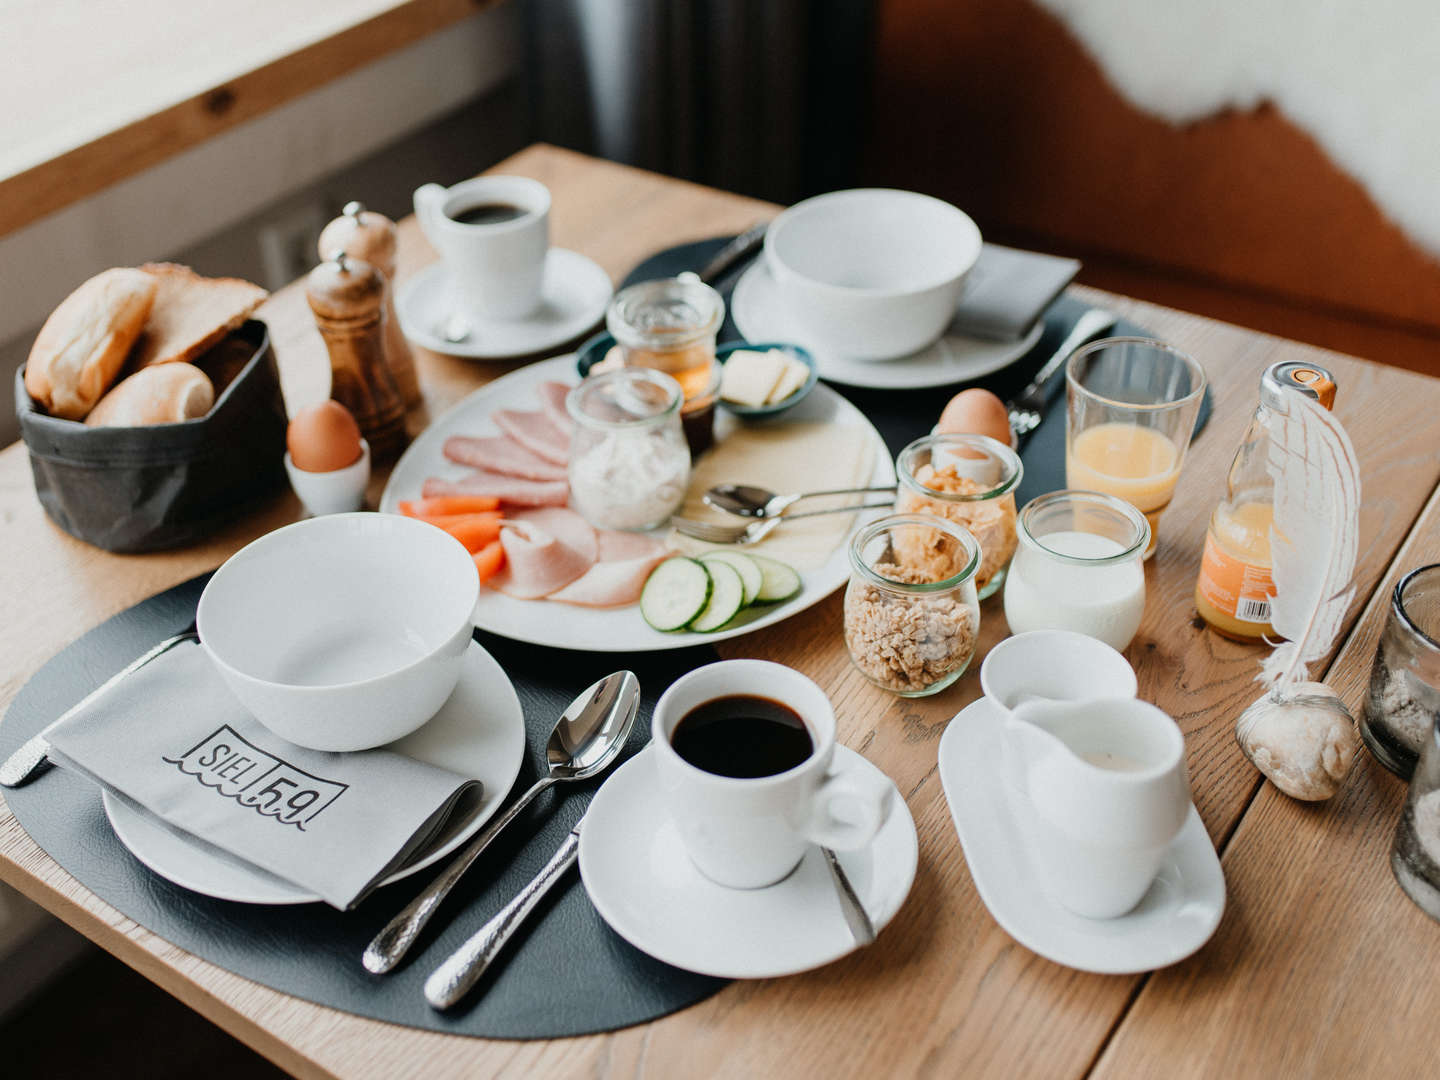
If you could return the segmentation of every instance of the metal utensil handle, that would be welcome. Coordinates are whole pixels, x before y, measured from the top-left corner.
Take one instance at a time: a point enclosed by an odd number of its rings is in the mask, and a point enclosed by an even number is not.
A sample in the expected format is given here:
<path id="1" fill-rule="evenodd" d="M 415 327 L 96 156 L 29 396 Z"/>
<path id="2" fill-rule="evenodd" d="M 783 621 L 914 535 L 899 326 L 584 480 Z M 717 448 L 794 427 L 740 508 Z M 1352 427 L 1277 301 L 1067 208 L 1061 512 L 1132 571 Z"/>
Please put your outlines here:
<path id="1" fill-rule="evenodd" d="M 391 970 L 404 958 L 440 905 L 484 850 L 519 814 L 540 793 L 556 782 L 556 778 L 547 776 L 538 781 L 513 804 L 476 836 L 435 880 L 392 919 L 368 945 L 362 957 L 363 966 L 373 974 L 384 974 Z"/>
<path id="2" fill-rule="evenodd" d="M 424 985 L 424 994 L 429 1004 L 436 1009 L 447 1009 L 459 1002 L 481 977 L 542 898 L 577 860 L 579 835 L 577 826 L 532 881 L 432 973 Z"/>
<path id="3" fill-rule="evenodd" d="M 866 503 L 864 504 L 852 504 L 840 507 L 835 507 L 826 509 L 784 514 L 782 518 L 773 520 L 790 520 L 834 513 L 849 512 L 871 509 L 883 509 L 892 508 L 893 503 Z M 894 491 L 893 487 L 885 489 L 870 489 Z"/>
<path id="4" fill-rule="evenodd" d="M 862 487 L 806 492 L 796 495 L 795 501 L 818 497 L 846 494 L 861 493 L 893 493 L 897 490 L 895 484 L 879 486 Z"/>
<path id="5" fill-rule="evenodd" d="M 841 910 L 847 924 L 857 942 L 863 946 L 874 942 L 877 935 L 872 922 L 833 850 L 821 847 L 826 864 L 837 887 Z"/>
<path id="6" fill-rule="evenodd" d="M 758 223 L 737 236 L 723 247 L 701 270 L 698 275 L 701 281 L 708 285 L 712 285 L 738 262 L 753 252 L 762 242 L 769 225 L 769 221 Z"/>
<path id="7" fill-rule="evenodd" d="M 18 749 L 0 767 L 0 786 L 19 787 L 42 773 L 50 764 L 48 759 L 49 743 L 46 737 L 49 731 L 105 695 L 127 677 L 180 644 L 199 639 L 193 624 L 188 629 L 159 643 L 135 659 L 100 685 Z"/>
<path id="8" fill-rule="evenodd" d="M 1045 385 L 1074 350 L 1088 338 L 1113 326 L 1116 320 L 1111 313 L 1093 308 L 1086 311 L 1076 322 L 1068 335 L 1037 374 L 1008 408 L 1017 407 L 1043 411 L 1045 404 L 1043 393 Z"/>

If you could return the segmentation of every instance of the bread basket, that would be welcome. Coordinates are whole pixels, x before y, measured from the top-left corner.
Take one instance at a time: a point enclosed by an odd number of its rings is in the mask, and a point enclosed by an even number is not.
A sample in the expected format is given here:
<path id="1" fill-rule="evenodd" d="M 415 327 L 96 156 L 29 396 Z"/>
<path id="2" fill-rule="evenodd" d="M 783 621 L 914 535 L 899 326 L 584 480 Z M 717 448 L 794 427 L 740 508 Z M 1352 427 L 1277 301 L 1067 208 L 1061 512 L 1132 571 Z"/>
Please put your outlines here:
<path id="1" fill-rule="evenodd" d="M 262 321 L 249 320 L 217 347 L 248 353 L 248 358 L 205 416 L 177 423 L 140 427 L 95 427 L 47 415 L 36 408 L 25 389 L 23 366 L 15 376 L 15 398 L 21 436 L 29 452 L 36 491 L 45 512 L 58 526 L 75 537 L 112 552 L 135 553 L 183 546 L 203 539 L 285 484 L 284 466 L 286 415 L 267 327 Z"/>

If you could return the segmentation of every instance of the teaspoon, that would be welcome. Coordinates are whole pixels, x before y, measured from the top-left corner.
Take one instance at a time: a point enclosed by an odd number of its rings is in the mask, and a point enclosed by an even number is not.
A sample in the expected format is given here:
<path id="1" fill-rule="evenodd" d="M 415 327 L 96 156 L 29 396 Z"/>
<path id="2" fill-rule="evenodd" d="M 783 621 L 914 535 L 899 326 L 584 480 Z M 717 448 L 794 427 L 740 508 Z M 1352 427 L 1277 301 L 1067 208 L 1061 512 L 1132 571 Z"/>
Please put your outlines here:
<path id="1" fill-rule="evenodd" d="M 638 679 L 632 672 L 621 670 L 595 683 L 572 702 L 554 727 L 545 746 L 549 772 L 476 837 L 448 867 L 371 941 L 361 958 L 365 969 L 377 975 L 391 971 L 406 955 L 441 903 L 490 843 L 538 794 L 557 783 L 589 779 L 611 766 L 628 738 L 639 708 L 640 690 Z"/>

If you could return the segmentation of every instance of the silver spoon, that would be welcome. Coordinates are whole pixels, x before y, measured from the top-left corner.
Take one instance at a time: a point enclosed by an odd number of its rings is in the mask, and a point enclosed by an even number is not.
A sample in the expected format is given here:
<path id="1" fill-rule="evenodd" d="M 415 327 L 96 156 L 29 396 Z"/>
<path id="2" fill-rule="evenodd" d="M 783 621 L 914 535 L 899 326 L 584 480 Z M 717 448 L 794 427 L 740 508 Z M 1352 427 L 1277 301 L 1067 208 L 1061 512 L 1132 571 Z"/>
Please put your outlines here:
<path id="1" fill-rule="evenodd" d="M 896 489 L 894 485 L 843 489 L 787 494 L 777 494 L 762 487 L 736 484 L 720 484 L 711 488 L 704 494 L 703 501 L 713 508 L 739 516 L 755 518 L 775 518 L 797 501 L 813 497 L 861 493 L 893 493 Z"/>
<path id="2" fill-rule="evenodd" d="M 366 970 L 379 975 L 392 970 L 406 955 L 441 903 L 489 844 L 541 792 L 558 783 L 588 779 L 604 771 L 616 759 L 634 724 L 640 699 L 639 681 L 632 672 L 621 670 L 595 683 L 572 702 L 562 715 L 546 742 L 548 773 L 478 835 L 447 868 L 370 942 L 361 959 Z"/>

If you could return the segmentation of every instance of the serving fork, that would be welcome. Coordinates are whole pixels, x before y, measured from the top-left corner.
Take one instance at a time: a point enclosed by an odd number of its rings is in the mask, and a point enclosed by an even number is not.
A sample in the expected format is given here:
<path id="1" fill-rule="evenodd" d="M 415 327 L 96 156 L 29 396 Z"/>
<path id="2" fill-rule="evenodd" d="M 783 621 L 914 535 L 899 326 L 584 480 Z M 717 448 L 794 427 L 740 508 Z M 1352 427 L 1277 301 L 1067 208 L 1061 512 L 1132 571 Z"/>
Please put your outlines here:
<path id="1" fill-rule="evenodd" d="M 752 544 L 760 541 L 785 522 L 807 517 L 844 512 L 853 512 L 872 509 L 893 509 L 893 502 L 856 504 L 798 513 L 789 513 L 782 516 L 756 520 L 746 524 L 732 525 L 672 517 L 671 523 L 681 534 L 706 542 L 725 544 Z"/>
<path id="2" fill-rule="evenodd" d="M 1047 383 L 1074 350 L 1092 338 L 1111 330 L 1118 320 L 1116 314 L 1100 308 L 1089 308 L 1077 319 L 1070 332 L 1032 380 L 1017 397 L 1006 404 L 1011 427 L 1017 439 L 1033 431 L 1042 421 L 1047 403 Z"/>

